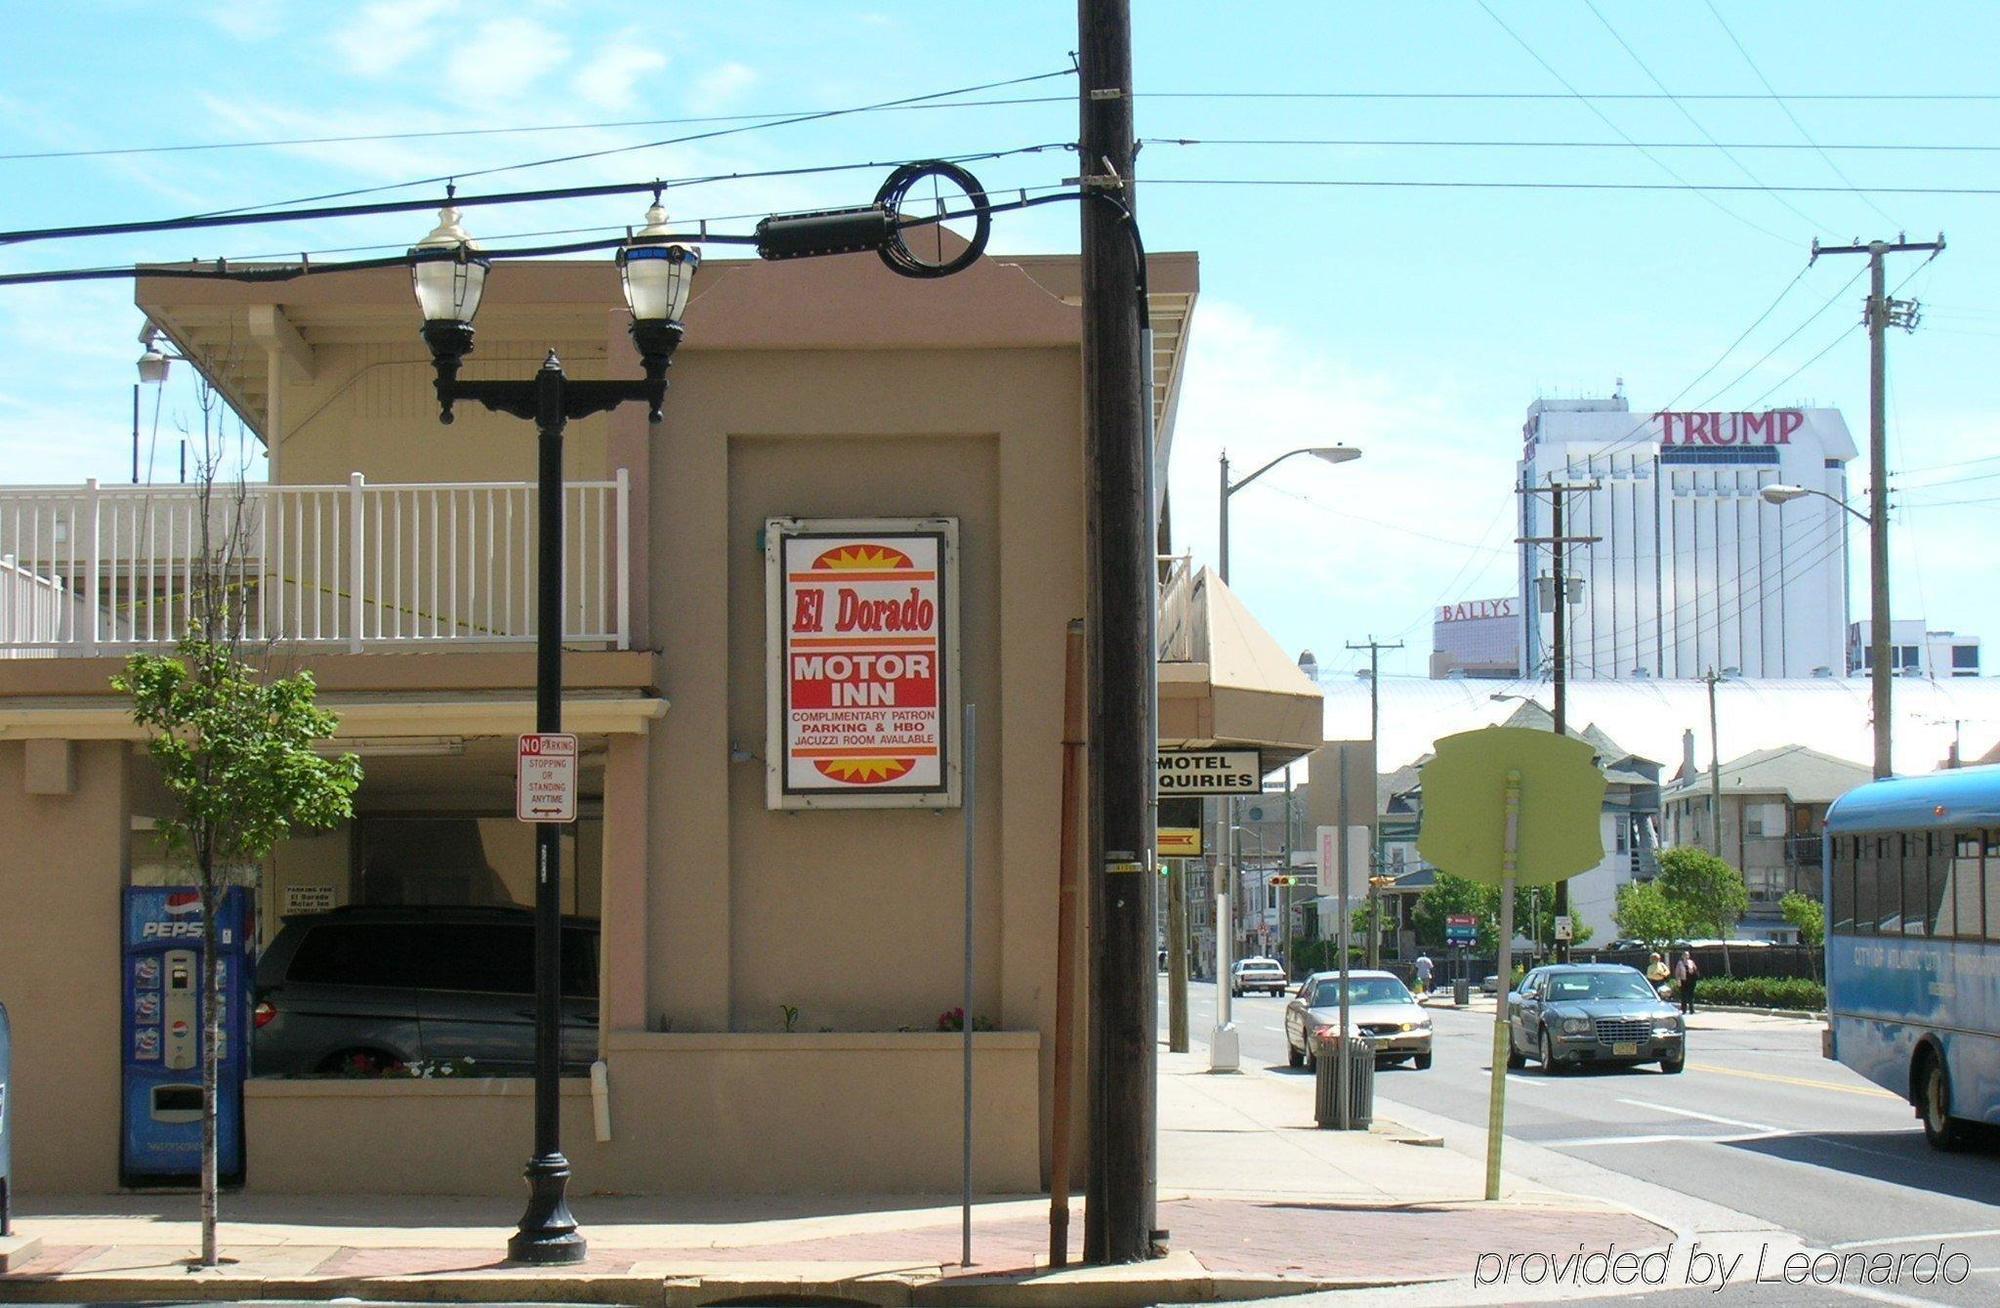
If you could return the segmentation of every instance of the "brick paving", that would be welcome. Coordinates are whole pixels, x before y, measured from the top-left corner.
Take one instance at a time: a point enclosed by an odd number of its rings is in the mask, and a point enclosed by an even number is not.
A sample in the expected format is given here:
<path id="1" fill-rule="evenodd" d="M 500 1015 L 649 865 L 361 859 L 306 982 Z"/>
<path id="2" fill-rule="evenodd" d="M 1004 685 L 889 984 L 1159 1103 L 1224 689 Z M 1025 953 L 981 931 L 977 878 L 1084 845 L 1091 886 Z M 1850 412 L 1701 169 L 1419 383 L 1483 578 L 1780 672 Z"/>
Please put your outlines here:
<path id="1" fill-rule="evenodd" d="M 1191 1252 L 1209 1272 L 1279 1274 L 1320 1281 L 1347 1279 L 1411 1280 L 1467 1275 L 1482 1250 L 1572 1249 L 1580 1241 L 1637 1249 L 1664 1243 L 1670 1234 L 1638 1217 L 1614 1210 L 1447 1205 L 1362 1207 L 1283 1200 L 1194 1198 L 1163 1201 L 1158 1220 L 1170 1233 L 1169 1248 Z M 844 1270 L 864 1265 L 878 1272 L 992 1276 L 1030 1274 L 1046 1249 L 1047 1225 L 1040 1219 L 974 1220 L 975 1267 L 959 1267 L 960 1229 L 938 1224 L 737 1246 L 617 1248 L 594 1252 L 583 1266 L 555 1270 L 565 1274 L 628 1275 L 636 1265 L 669 1274 L 674 1265 L 840 1264 Z M 519 1269 L 474 1249 L 419 1247 L 336 1248 L 304 1274 L 313 1278 L 360 1278 L 500 1272 L 536 1275 L 538 1269 Z M 0 1301 L 10 1280 L 60 1275 L 112 1251 L 104 1245 L 47 1246 L 13 1274 L 0 1277 Z M 185 1252 L 165 1245 L 120 1249 L 130 1263 L 169 1264 Z M 285 1248 L 267 1245 L 236 1248 L 238 1274 L 257 1275 L 258 1255 Z M 1080 1227 L 1073 1227 L 1072 1240 L 1080 1245 Z"/>

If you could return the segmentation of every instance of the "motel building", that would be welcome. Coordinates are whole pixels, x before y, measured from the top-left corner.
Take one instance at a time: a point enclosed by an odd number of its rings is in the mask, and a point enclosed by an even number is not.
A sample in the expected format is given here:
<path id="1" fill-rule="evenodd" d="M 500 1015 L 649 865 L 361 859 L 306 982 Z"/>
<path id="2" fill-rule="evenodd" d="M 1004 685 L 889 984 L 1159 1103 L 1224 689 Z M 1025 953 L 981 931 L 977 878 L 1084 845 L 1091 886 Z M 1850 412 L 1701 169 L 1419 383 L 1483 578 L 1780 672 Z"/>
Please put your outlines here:
<path id="1" fill-rule="evenodd" d="M 1047 1185 L 1054 1031 L 1065 630 L 1087 607 L 1079 261 L 1072 256 L 984 257 L 956 277 L 918 282 L 855 256 L 791 262 L 711 261 L 697 275 L 661 424 L 636 403 L 570 425 L 566 436 L 564 729 L 579 736 L 581 804 L 564 837 L 565 912 L 596 930 L 596 959 L 566 957 L 602 1076 L 565 1078 L 563 1138 L 574 1200 L 596 1193 L 936 1192 L 957 1189 L 961 1037 L 937 1028 L 961 997 L 962 769 L 976 766 L 975 1186 L 984 1193 L 1034 1193 Z M 352 823 L 288 840 L 254 874 L 254 944 L 268 946 L 286 915 L 381 906 L 528 906 L 534 829 L 514 817 L 516 736 L 533 729 L 534 426 L 466 402 L 441 426 L 408 270 L 390 268 L 260 284 L 141 276 L 138 309 L 229 403 L 269 453 L 270 480 L 210 512 L 246 515 L 239 595 L 279 668 L 309 668 L 365 771 Z M 171 808 L 111 677 L 131 650 L 168 650 L 179 633 L 198 500 L 193 486 L 0 487 L 0 843 L 0 998 L 12 1015 L 15 1196 L 119 1190 L 134 1062 L 159 1051 L 134 1009 L 124 917 L 129 888 L 181 884 L 154 832 Z M 250 1074 L 241 1095 L 244 1185 L 256 1192 L 518 1194 L 531 1139 L 531 1080 L 474 1066 L 448 1077 Z M 1231 621 L 1210 632 L 1204 590 L 1180 568 L 1163 585 L 1175 621 L 1162 714 L 1175 744 L 1267 747 L 1274 767 L 1320 744 L 1318 691 Z M 573 378 L 638 377 L 617 271 L 609 261 L 499 262 L 488 280 L 464 379 L 528 379 L 553 347 Z M 1167 449 L 1198 272 L 1191 253 L 1151 259 L 1156 431 Z M 853 715 L 876 719 L 872 750 L 841 752 Z M 1080 1160 L 1088 1062 L 1079 1043 L 1073 1097 Z M 977 708 L 976 760 L 960 749 L 959 705 Z"/>

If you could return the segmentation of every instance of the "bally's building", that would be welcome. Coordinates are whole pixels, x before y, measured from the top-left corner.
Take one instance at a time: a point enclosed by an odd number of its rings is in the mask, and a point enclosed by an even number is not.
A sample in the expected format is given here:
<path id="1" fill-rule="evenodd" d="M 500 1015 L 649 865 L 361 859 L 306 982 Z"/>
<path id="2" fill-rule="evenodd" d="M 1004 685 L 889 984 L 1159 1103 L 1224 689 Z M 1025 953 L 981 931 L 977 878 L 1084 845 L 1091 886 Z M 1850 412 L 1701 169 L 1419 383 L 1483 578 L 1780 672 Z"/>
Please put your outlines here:
<path id="1" fill-rule="evenodd" d="M 1519 472 L 1520 675 L 1546 676 L 1552 661 L 1552 545 L 1534 541 L 1555 535 L 1552 483 L 1584 488 L 1565 493 L 1563 536 L 1588 538 L 1566 545 L 1567 672 L 1578 679 L 1695 678 L 1713 670 L 1749 678 L 1840 676 L 1846 659 L 1848 514 L 1837 504 L 1811 495 L 1777 506 L 1760 496 L 1766 486 L 1789 483 L 1847 499 L 1847 465 L 1857 450 L 1841 413 L 1832 409 L 1634 413 L 1622 393 L 1606 398 L 1539 399 L 1528 409 Z"/>

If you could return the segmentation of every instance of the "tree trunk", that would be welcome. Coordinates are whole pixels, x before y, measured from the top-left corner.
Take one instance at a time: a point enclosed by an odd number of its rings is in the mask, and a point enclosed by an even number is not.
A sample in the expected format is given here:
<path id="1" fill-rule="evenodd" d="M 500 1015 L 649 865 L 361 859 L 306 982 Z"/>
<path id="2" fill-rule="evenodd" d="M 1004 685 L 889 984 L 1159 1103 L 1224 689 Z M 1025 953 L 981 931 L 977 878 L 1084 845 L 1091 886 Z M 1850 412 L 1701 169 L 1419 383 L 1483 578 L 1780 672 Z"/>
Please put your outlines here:
<path id="1" fill-rule="evenodd" d="M 201 1266 L 214 1267 L 220 1263 L 217 1246 L 218 1195 L 218 1069 L 222 1014 L 217 923 L 221 898 L 211 854 L 203 853 L 199 869 L 203 924 L 201 1073 L 203 1090 L 203 1114 L 201 1176 Z"/>

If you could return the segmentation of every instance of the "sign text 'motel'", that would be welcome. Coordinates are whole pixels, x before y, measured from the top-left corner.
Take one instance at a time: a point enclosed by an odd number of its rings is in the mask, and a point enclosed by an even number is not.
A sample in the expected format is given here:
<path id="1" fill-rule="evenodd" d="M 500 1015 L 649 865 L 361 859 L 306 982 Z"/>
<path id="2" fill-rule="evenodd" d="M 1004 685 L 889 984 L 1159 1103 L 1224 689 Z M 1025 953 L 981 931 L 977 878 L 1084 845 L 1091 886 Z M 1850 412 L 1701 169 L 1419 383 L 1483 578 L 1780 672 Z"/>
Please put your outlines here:
<path id="1" fill-rule="evenodd" d="M 1247 794 L 1260 794 L 1262 773 L 1259 751 L 1253 750 L 1160 751 L 1157 755 L 1158 792 L 1161 796 Z"/>

